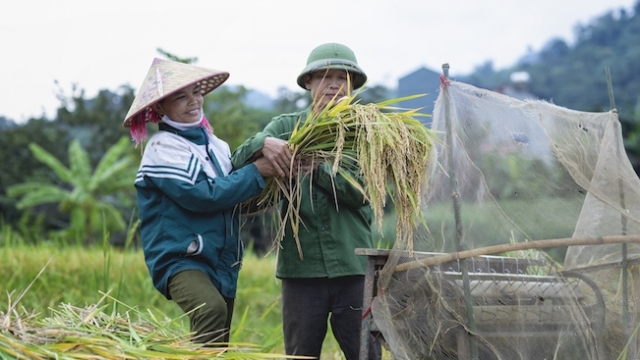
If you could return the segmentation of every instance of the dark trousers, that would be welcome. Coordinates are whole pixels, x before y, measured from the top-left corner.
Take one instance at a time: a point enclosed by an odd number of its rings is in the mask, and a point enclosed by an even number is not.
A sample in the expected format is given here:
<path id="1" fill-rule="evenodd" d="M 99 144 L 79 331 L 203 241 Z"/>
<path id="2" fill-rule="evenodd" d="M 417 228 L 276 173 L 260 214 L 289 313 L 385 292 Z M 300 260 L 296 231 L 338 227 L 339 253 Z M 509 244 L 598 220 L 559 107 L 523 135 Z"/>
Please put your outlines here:
<path id="1" fill-rule="evenodd" d="M 194 341 L 201 343 L 228 343 L 230 328 L 233 312 L 234 299 L 223 297 L 211 282 L 207 275 L 198 270 L 184 270 L 171 277 L 168 286 L 172 300 L 177 303 L 185 313 L 189 313 L 191 332 L 195 333 Z"/>
<path id="2" fill-rule="evenodd" d="M 358 360 L 360 348 L 360 336 L 364 283 L 364 276 L 348 276 L 332 279 L 324 278 L 302 279 L 282 278 L 283 325 L 285 348 L 287 355 L 302 355 L 320 358 L 322 346 L 328 327 L 328 319 L 335 338 L 344 354 L 347 360 Z M 380 343 L 372 341 L 372 346 L 369 352 L 370 359 L 380 359 Z"/>

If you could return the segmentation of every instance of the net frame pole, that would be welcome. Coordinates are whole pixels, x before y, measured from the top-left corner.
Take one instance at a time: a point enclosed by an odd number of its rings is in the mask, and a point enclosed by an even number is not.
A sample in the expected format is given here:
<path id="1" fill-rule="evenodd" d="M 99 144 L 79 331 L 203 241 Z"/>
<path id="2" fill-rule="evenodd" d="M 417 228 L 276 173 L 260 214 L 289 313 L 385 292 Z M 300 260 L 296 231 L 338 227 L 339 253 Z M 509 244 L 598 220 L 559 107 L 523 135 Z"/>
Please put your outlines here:
<path id="1" fill-rule="evenodd" d="M 406 271 L 411 269 L 438 265 L 446 262 L 467 259 L 473 257 L 496 254 L 505 252 L 526 250 L 533 249 L 543 249 L 556 247 L 579 246 L 588 246 L 618 244 L 631 243 L 640 244 L 640 235 L 617 235 L 613 236 L 603 236 L 583 238 L 560 238 L 554 239 L 536 240 L 524 242 L 495 245 L 456 252 L 442 254 L 414 260 L 397 265 L 393 271 Z M 608 263 L 601 266 L 614 267 L 622 266 L 622 263 Z M 628 260 L 627 263 L 636 263 L 635 259 Z M 588 267 L 577 270 L 589 269 Z"/>
<path id="2" fill-rule="evenodd" d="M 448 91 L 449 77 L 449 63 L 442 64 L 444 82 L 441 90 L 444 94 L 445 128 L 446 137 L 445 142 L 448 155 L 448 167 L 450 178 L 451 197 L 453 205 L 455 225 L 456 229 L 454 239 L 457 251 L 464 251 L 462 223 L 461 218 L 461 202 L 459 194 L 453 155 L 454 151 L 453 132 L 451 120 L 451 108 Z M 476 336 L 477 332 L 473 307 L 467 261 L 462 259 L 460 266 L 462 276 L 469 333 L 470 356 L 472 360 L 477 360 L 479 355 Z"/>
<path id="3" fill-rule="evenodd" d="M 622 301 L 622 311 L 623 333 L 625 337 L 625 342 L 628 341 L 631 335 L 629 310 L 628 289 L 628 245 L 624 242 L 621 246 L 621 254 L 622 258 L 621 265 Z M 611 76 L 610 68 L 607 66 L 605 70 L 608 92 L 610 103 L 610 110 L 613 112 L 617 112 L 616 108 Z M 622 178 L 618 178 L 620 205 L 622 209 L 626 209 L 626 204 Z M 621 214 L 621 229 L 622 235 L 627 235 L 627 220 L 625 216 Z M 620 152 L 620 143 L 616 148 L 618 157 L 621 156 Z M 617 122 L 615 127 L 618 127 Z"/>

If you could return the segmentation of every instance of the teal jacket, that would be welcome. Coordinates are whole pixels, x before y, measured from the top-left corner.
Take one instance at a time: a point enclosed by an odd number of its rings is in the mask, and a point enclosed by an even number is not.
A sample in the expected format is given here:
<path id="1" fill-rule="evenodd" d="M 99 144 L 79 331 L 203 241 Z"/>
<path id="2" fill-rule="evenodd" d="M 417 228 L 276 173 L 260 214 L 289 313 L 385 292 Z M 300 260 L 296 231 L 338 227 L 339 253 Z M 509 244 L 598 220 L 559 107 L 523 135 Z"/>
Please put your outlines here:
<path id="1" fill-rule="evenodd" d="M 302 197 L 299 210 L 302 225 L 299 231 L 299 235 L 303 256 L 301 260 L 292 234 L 291 227 L 287 225 L 278 255 L 276 275 L 279 278 L 331 278 L 354 275 L 364 275 L 366 258 L 354 254 L 356 247 L 369 248 L 373 247 L 372 232 L 372 211 L 360 192 L 339 175 L 333 176 L 329 164 L 323 162 L 313 174 L 313 179 L 310 175 L 303 179 L 300 193 Z M 306 120 L 309 110 L 301 112 L 281 115 L 273 119 L 263 131 L 248 139 L 232 153 L 232 161 L 234 168 L 242 168 L 253 160 L 254 154 L 261 149 L 266 137 L 273 137 L 288 140 L 298 119 Z M 282 209 L 286 208 L 286 203 L 282 203 Z M 355 175 L 355 169 L 351 169 Z"/>
<path id="2" fill-rule="evenodd" d="M 242 245 L 239 235 L 239 220 L 236 205 L 260 193 L 266 184 L 254 164 L 233 172 L 229 159 L 230 153 L 227 143 L 208 133 L 202 128 L 180 131 L 160 122 L 160 130 L 150 138 L 146 146 L 135 183 L 141 227 L 141 232 L 145 261 L 155 286 L 165 297 L 170 298 L 167 288 L 169 278 L 181 270 L 194 269 L 205 272 L 223 296 L 235 299 L 238 274 L 242 257 Z"/>

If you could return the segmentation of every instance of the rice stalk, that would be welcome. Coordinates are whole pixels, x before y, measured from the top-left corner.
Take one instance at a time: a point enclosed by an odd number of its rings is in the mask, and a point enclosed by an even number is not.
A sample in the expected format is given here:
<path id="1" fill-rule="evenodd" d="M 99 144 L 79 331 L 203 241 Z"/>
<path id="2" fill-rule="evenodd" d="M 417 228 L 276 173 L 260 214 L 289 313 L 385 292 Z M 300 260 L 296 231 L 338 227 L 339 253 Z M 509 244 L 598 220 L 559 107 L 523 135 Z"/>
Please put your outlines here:
<path id="1" fill-rule="evenodd" d="M 366 201 L 371 205 L 377 229 L 381 233 L 387 194 L 391 198 L 397 211 L 396 240 L 409 250 L 413 249 L 413 230 L 419 222 L 424 222 L 421 210 L 421 197 L 426 185 L 427 168 L 434 137 L 431 131 L 414 118 L 427 115 L 419 113 L 417 109 L 407 110 L 391 106 L 396 103 L 422 96 L 416 95 L 363 105 L 354 100 L 357 92 L 331 103 L 318 114 L 310 113 L 307 119 L 298 121 L 288 141 L 292 154 L 291 172 L 288 179 L 272 178 L 267 180 L 265 189 L 253 202 L 259 210 L 285 202 L 284 213 L 277 214 L 279 218 L 274 245 L 278 247 L 285 234 L 285 225 L 289 224 L 298 248 L 299 256 L 303 259 L 298 233 L 304 226 L 298 212 L 301 197 L 299 184 L 306 175 L 313 177 L 313 170 L 319 164 L 325 162 L 329 164 L 334 177 L 340 175 L 361 192 Z"/>

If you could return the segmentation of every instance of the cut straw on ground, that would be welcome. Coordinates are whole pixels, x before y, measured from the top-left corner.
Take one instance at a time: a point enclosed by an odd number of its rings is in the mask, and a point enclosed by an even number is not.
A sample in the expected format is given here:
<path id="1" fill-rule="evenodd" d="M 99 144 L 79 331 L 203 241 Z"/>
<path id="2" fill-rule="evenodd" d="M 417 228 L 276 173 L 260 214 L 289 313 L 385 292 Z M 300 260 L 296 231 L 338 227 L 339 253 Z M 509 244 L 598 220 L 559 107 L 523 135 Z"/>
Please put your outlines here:
<path id="1" fill-rule="evenodd" d="M 52 309 L 52 316 L 42 319 L 36 314 L 14 310 L 0 313 L 0 358 L 29 359 L 213 359 L 259 359 L 294 358 L 278 354 L 259 353 L 257 345 L 236 343 L 226 344 L 210 344 L 218 347 L 208 346 L 192 341 L 191 335 L 175 325 L 175 319 L 162 320 L 133 308 L 123 314 L 108 311 L 108 305 L 100 306 L 96 304 L 83 308 L 61 303 L 57 309 Z"/>
<path id="2" fill-rule="evenodd" d="M 128 306 L 105 293 L 98 303 L 83 308 L 63 303 L 54 309 L 50 309 L 51 316 L 43 318 L 38 314 L 19 307 L 18 302 L 47 267 L 45 266 L 27 288 L 19 294 L 16 300 L 12 302 L 10 293 L 6 312 L 0 310 L 0 358 L 5 359 L 131 359 L 263 359 L 301 358 L 276 354 L 260 353 L 257 345 L 241 343 L 200 343 L 176 323 L 181 319 L 159 319 L 153 315 Z M 129 309 L 123 314 L 115 312 L 115 303 Z M 110 305 L 101 305 L 107 298 L 114 302 L 113 308 L 109 312 Z"/>

